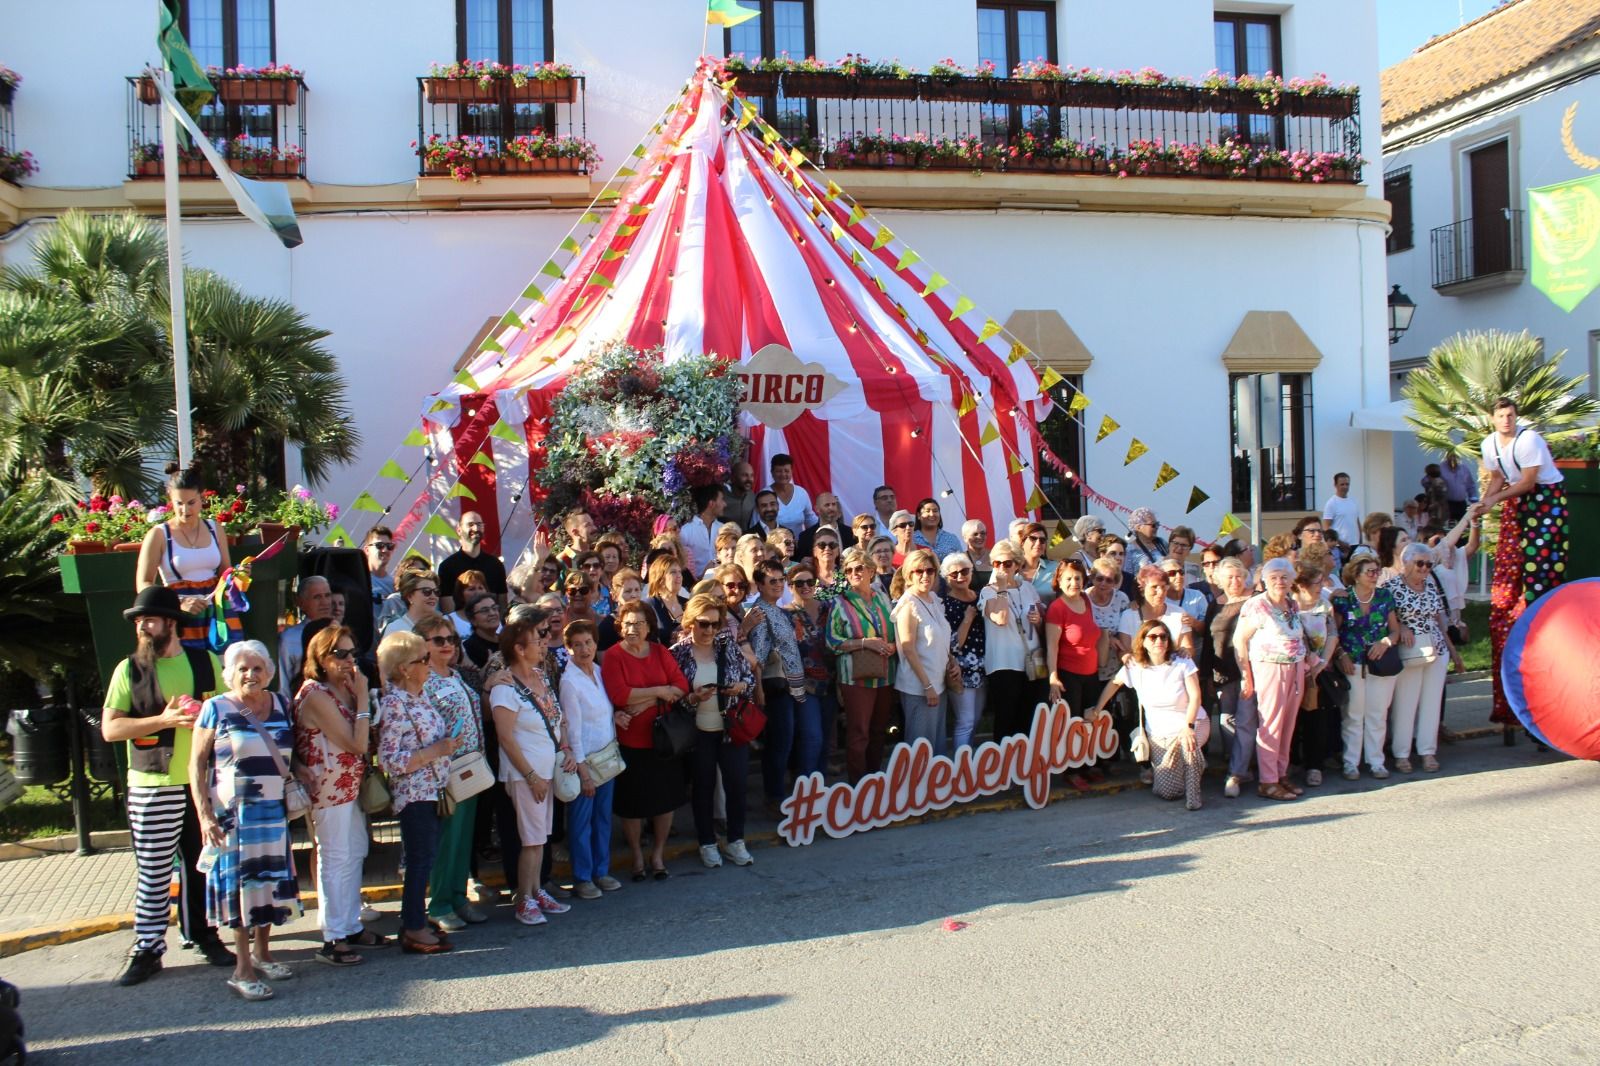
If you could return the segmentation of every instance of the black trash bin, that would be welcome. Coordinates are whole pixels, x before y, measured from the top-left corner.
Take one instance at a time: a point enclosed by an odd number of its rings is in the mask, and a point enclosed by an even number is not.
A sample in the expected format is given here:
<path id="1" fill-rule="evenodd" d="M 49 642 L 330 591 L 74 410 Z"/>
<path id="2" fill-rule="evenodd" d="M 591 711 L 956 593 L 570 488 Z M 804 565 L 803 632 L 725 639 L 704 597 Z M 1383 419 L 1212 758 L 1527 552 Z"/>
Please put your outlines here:
<path id="1" fill-rule="evenodd" d="M 54 785 L 66 779 L 70 773 L 70 760 L 66 730 L 68 714 L 65 708 L 47 707 L 16 709 L 11 712 L 6 729 L 13 739 L 13 770 L 18 780 L 26 785 Z"/>
<path id="2" fill-rule="evenodd" d="M 114 784 L 122 781 L 116 750 L 120 745 L 111 744 L 104 739 L 100 714 L 82 710 L 81 715 L 86 767 L 89 776 L 99 781 Z"/>

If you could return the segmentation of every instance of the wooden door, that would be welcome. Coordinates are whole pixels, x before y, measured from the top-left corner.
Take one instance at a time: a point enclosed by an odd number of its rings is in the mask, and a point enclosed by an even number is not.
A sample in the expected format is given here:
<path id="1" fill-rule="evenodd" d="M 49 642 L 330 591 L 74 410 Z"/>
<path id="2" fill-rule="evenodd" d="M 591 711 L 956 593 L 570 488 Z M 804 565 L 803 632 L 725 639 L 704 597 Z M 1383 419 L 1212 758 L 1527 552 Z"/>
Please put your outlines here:
<path id="1" fill-rule="evenodd" d="M 1510 196 L 1507 142 L 1503 140 L 1468 153 L 1469 166 L 1472 254 L 1469 276 L 1481 276 L 1511 269 L 1511 223 L 1507 216 L 1510 205 Z"/>

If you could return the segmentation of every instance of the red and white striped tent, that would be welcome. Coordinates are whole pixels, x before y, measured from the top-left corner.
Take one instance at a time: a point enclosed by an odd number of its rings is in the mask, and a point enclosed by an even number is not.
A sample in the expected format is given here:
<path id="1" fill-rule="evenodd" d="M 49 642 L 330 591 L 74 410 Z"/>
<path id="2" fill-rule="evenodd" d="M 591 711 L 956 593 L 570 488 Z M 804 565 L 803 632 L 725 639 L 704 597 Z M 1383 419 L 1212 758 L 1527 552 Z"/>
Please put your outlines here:
<path id="1" fill-rule="evenodd" d="M 773 454 L 793 455 L 797 484 L 840 494 L 847 515 L 871 510 L 873 488 L 892 483 L 905 507 L 926 496 L 940 500 L 947 529 L 973 517 L 995 526 L 1026 512 L 1036 486 L 1032 428 L 1050 409 L 1034 368 L 968 299 L 959 298 L 880 224 L 787 149 L 704 64 L 648 142 L 626 164 L 636 168 L 602 215 L 587 215 L 593 236 L 564 242 L 570 262 L 550 261 L 457 382 L 424 400 L 424 415 L 455 454 L 457 469 L 492 531 L 497 529 L 495 471 L 469 460 L 496 445 L 489 427 L 498 419 L 523 429 L 532 481 L 537 485 L 545 418 L 572 368 L 592 352 L 619 338 L 638 348 L 663 347 L 666 359 L 705 352 L 745 362 L 768 345 L 782 345 L 807 364 L 820 364 L 845 387 L 780 430 L 741 415 L 760 485 Z"/>

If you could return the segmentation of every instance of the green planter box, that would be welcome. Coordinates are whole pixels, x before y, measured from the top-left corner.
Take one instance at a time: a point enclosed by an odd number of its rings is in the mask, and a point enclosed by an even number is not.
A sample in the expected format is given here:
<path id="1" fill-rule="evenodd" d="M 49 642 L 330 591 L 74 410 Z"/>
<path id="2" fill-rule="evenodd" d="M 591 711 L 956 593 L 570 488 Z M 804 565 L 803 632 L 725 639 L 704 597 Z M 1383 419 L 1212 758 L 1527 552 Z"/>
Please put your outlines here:
<path id="1" fill-rule="evenodd" d="M 1600 576 L 1600 539 L 1592 532 L 1600 527 L 1600 465 L 1593 461 L 1557 460 L 1557 465 L 1562 471 L 1570 511 L 1568 528 L 1569 546 L 1566 581 Z"/>
<path id="2" fill-rule="evenodd" d="M 108 552 L 59 557 L 64 592 L 84 596 L 102 682 L 108 680 L 117 663 L 134 649 L 134 628 L 121 614 L 133 603 L 138 552 Z M 245 635 L 263 642 L 276 655 L 283 582 L 292 578 L 298 565 L 294 551 L 284 551 L 274 558 L 252 565 L 252 585 L 247 595 L 252 608 L 242 619 Z M 258 538 L 246 538 L 230 549 L 230 557 L 241 559 L 262 547 Z"/>

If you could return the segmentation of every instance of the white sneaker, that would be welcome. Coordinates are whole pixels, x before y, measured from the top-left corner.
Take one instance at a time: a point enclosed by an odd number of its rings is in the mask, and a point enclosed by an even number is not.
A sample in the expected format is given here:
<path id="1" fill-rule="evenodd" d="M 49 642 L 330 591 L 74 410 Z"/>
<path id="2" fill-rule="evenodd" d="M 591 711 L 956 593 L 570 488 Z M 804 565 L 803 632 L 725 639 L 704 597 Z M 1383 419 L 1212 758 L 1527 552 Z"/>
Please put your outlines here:
<path id="1" fill-rule="evenodd" d="M 1370 772 L 1372 777 L 1378 779 L 1385 779 L 1390 776 L 1390 772 L 1386 766 L 1380 764 L 1371 768 Z"/>
<path id="2" fill-rule="evenodd" d="M 518 922 L 527 925 L 533 925 L 546 924 L 547 920 L 544 914 L 532 899 L 524 899 L 516 906 L 515 917 Z"/>
<path id="3" fill-rule="evenodd" d="M 1323 782 L 1323 775 L 1321 770 L 1317 769 L 1309 769 L 1306 774 L 1306 782 L 1307 786 L 1312 787 L 1320 786 Z"/>
<path id="4" fill-rule="evenodd" d="M 1235 775 L 1229 775 L 1226 779 L 1224 789 L 1224 796 L 1230 798 L 1235 798 L 1239 797 L 1241 790 L 1241 783 L 1239 778 Z"/>
<path id="5" fill-rule="evenodd" d="M 1348 781 L 1355 781 L 1360 779 L 1360 773 L 1358 768 L 1354 767 L 1345 767 L 1342 772 L 1342 777 Z"/>
<path id="6" fill-rule="evenodd" d="M 466 928 L 467 922 L 461 917 L 455 913 L 449 913 L 430 920 L 438 927 L 448 932 L 456 932 Z"/>
<path id="7" fill-rule="evenodd" d="M 719 868 L 722 864 L 722 859 L 716 844 L 700 845 L 699 852 L 703 865 L 708 868 Z"/>
<path id="8" fill-rule="evenodd" d="M 753 864 L 753 857 L 749 854 L 746 844 L 741 838 L 730 842 L 726 846 L 725 850 L 728 857 L 736 866 L 747 866 Z"/>
<path id="9" fill-rule="evenodd" d="M 568 904 L 558 901 L 547 892 L 542 889 L 535 894 L 534 901 L 538 909 L 547 914 L 561 914 L 569 912 L 572 907 Z"/>
<path id="10" fill-rule="evenodd" d="M 363 924 L 369 924 L 374 923 L 380 920 L 384 917 L 383 913 L 370 906 L 364 906 L 360 912 L 359 919 Z"/>

